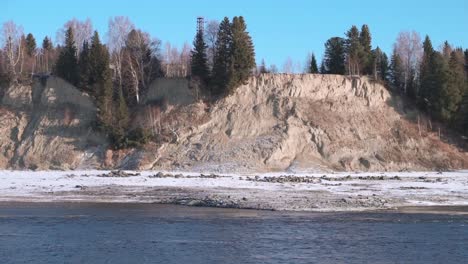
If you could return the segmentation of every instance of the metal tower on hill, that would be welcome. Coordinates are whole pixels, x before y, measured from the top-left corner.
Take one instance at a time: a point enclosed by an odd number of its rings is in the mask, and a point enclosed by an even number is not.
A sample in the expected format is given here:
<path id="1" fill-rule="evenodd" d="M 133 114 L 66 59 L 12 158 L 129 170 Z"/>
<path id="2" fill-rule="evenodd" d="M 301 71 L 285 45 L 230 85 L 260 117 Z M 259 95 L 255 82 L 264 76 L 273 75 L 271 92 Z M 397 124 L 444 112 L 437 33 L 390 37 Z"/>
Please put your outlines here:
<path id="1" fill-rule="evenodd" d="M 201 32 L 203 36 L 204 28 L 204 18 L 202 17 L 197 17 L 197 32 Z"/>

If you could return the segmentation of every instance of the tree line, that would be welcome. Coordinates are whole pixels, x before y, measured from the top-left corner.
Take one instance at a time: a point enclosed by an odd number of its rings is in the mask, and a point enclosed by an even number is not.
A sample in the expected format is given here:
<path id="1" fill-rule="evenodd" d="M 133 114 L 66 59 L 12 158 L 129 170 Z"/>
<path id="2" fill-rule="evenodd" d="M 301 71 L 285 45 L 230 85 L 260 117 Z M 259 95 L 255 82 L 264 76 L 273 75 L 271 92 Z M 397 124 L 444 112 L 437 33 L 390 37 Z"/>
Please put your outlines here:
<path id="1" fill-rule="evenodd" d="M 186 77 L 190 79 L 190 86 L 209 98 L 230 94 L 239 84 L 244 83 L 255 67 L 255 54 L 252 40 L 243 17 L 234 17 L 231 22 L 227 16 L 222 22 L 208 21 L 205 28 L 197 31 L 192 47 L 185 43 L 181 53 L 167 42 L 163 52 L 160 40 L 151 37 L 148 33 L 136 28 L 134 24 L 126 17 L 114 17 L 109 20 L 107 36 L 109 42 L 104 45 L 98 32 L 93 30 L 91 20 L 80 21 L 75 18 L 65 23 L 57 35 L 58 45 L 53 45 L 50 37 L 45 37 L 41 47 L 37 47 L 35 38 L 31 33 L 24 35 L 22 27 L 11 21 L 4 23 L 2 29 L 4 47 L 0 51 L 0 81 L 11 84 L 30 82 L 34 74 L 46 75 L 52 73 L 66 80 L 91 96 L 95 101 L 98 108 L 98 127 L 108 135 L 114 148 L 122 148 L 137 145 L 147 140 L 147 133 L 141 129 L 131 129 L 130 115 L 141 105 L 141 98 L 147 91 L 151 83 L 158 77 Z"/>
<path id="2" fill-rule="evenodd" d="M 464 50 L 460 47 L 454 47 L 446 41 L 439 51 L 434 48 L 429 36 L 425 36 L 423 42 L 418 32 L 402 32 L 398 34 L 390 59 L 378 46 L 372 49 L 372 39 L 369 27 L 363 24 L 360 31 L 357 26 L 353 26 L 345 33 L 345 37 L 332 37 L 325 42 L 325 52 L 319 68 L 313 53 L 307 65 L 307 72 L 312 73 L 350 75 L 370 75 L 376 80 L 383 83 L 393 91 L 407 97 L 411 103 L 427 113 L 432 118 L 460 131 L 468 137 L 468 49 Z"/>

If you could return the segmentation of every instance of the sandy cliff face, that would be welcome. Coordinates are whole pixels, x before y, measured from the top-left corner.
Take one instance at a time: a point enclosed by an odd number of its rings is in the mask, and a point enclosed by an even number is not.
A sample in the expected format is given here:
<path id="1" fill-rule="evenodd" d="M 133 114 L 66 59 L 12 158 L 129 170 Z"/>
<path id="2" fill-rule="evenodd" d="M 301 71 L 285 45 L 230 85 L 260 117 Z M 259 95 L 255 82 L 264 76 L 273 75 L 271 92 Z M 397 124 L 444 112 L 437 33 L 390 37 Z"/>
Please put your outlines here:
<path id="1" fill-rule="evenodd" d="M 181 136 L 177 144 L 169 144 L 160 149 L 155 163 L 149 163 L 153 167 L 230 171 L 306 170 L 366 170 L 439 169 L 468 167 L 468 156 L 453 146 L 443 143 L 430 134 L 420 136 L 417 125 L 399 113 L 401 107 L 396 99 L 392 98 L 384 87 L 365 78 L 351 78 L 334 75 L 291 75 L 263 75 L 250 79 L 249 83 L 240 87 L 234 94 L 222 100 L 211 108 L 209 121 L 189 130 L 185 135 L 181 129 Z"/>
<path id="2" fill-rule="evenodd" d="M 32 86 L 10 87 L 3 99 L 0 108 L 0 167 L 43 169 L 108 168 L 204 170 L 229 172 L 238 171 L 303 170 L 314 171 L 345 170 L 359 170 L 370 171 L 407 169 L 414 170 L 468 168 L 468 155 L 454 146 L 443 142 L 424 125 L 413 121 L 415 113 L 404 113 L 401 102 L 391 96 L 384 87 L 365 78 L 351 78 L 334 75 L 266 75 L 251 78 L 247 84 L 238 88 L 235 93 L 210 106 L 200 102 L 183 106 L 170 107 L 160 115 L 160 124 L 174 133 L 174 140 L 161 144 L 152 143 L 141 149 L 114 153 L 106 152 L 106 140 L 90 128 L 96 110 L 90 98 L 59 78 L 50 78 L 45 85 L 37 82 Z"/>
<path id="3" fill-rule="evenodd" d="M 98 145 L 105 144 L 105 140 L 93 131 L 90 127 L 95 118 L 96 109 L 91 99 L 86 95 L 81 93 L 74 87 L 59 78 L 51 77 L 45 82 L 35 81 L 32 86 L 13 86 L 8 89 L 2 101 L 1 110 L 4 114 L 1 117 L 1 128 L 0 143 L 6 147 L 1 156 L 0 164 L 2 168 L 33 169 L 74 169 L 83 166 L 99 166 L 98 155 L 99 149 Z"/>

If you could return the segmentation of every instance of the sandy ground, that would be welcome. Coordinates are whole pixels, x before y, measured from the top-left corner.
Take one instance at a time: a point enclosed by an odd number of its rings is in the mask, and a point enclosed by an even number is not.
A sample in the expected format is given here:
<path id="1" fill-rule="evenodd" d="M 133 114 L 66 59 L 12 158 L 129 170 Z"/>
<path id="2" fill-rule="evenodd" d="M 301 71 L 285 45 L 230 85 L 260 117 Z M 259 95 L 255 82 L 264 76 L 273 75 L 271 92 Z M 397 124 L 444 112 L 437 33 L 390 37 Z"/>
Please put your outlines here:
<path id="1" fill-rule="evenodd" d="M 448 172 L 415 172 L 296 174 L 292 175 L 279 173 L 240 175 L 242 174 L 205 174 L 181 172 L 133 171 L 114 173 L 107 171 L 0 171 L 0 202 L 95 202 L 154 203 L 233 208 L 304 211 L 356 211 L 401 208 L 411 206 L 468 206 L 468 171 Z"/>

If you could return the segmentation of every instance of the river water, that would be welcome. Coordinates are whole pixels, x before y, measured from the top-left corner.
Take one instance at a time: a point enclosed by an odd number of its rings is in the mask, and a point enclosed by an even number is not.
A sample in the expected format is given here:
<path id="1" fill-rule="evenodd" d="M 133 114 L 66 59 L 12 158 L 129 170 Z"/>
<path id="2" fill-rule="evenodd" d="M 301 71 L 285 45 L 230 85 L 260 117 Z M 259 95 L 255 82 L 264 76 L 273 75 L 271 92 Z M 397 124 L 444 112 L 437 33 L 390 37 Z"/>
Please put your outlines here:
<path id="1" fill-rule="evenodd" d="M 395 212 L 377 213 L 300 213 L 189 207 L 165 205 L 135 204 L 53 204 L 32 204 L 2 203 L 0 207 L 0 263 L 197 263 L 393 263 L 468 263 L 468 215 L 456 214 L 402 213 Z"/>

